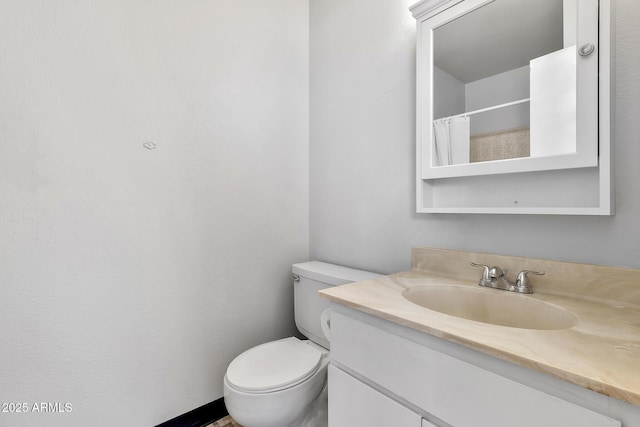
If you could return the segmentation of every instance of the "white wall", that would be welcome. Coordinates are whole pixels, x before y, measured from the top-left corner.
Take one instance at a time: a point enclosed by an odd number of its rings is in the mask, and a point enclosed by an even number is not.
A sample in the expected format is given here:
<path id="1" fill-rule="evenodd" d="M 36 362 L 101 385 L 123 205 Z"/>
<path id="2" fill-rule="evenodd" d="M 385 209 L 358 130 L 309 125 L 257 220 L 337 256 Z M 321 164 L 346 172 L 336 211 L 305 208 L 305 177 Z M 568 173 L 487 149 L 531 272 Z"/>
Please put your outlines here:
<path id="1" fill-rule="evenodd" d="M 71 414 L 0 414 L 0 426 L 150 426 L 222 397 L 222 380 L 227 364 L 241 351 L 260 342 L 293 333 L 291 282 L 288 277 L 291 263 L 308 259 L 308 3 L 295 0 L 203 1 L 168 1 L 0 0 L 0 385 L 0 402 L 71 402 Z M 157 150 L 147 150 L 141 145 L 149 140 L 157 144 Z"/>
<path id="2" fill-rule="evenodd" d="M 640 93 L 640 54 L 636 46 L 640 33 L 640 3 L 634 0 L 617 0 L 616 120 L 615 161 L 617 216 L 611 217 L 504 216 L 499 215 L 415 214 L 415 92 L 414 21 L 407 9 L 414 0 L 310 0 L 311 102 L 310 163 L 310 249 L 312 258 L 383 272 L 406 270 L 410 264 L 410 248 L 419 245 L 640 268 L 640 169 L 638 165 L 640 154 Z"/>
<path id="3" fill-rule="evenodd" d="M 433 120 L 463 113 L 468 111 L 465 107 L 465 84 L 451 75 L 434 65 L 433 70 L 433 86 L 435 89 L 433 95 Z"/>
<path id="4" fill-rule="evenodd" d="M 506 103 L 529 98 L 530 89 L 529 78 L 530 70 L 528 65 L 465 84 L 465 105 L 466 111 L 473 111 Z M 529 126 L 529 103 L 524 103 L 471 116 L 471 135 L 489 133 L 503 130 Z"/>

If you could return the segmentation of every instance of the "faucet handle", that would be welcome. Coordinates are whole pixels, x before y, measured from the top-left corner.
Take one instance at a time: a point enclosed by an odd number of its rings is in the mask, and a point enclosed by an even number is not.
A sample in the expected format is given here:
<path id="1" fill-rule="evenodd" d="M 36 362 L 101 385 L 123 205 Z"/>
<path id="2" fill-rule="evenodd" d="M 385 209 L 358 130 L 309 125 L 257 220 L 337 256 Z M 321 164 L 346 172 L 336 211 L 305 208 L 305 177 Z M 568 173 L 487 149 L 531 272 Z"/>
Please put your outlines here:
<path id="1" fill-rule="evenodd" d="M 520 289 L 524 293 L 533 293 L 531 286 L 528 282 L 528 278 L 527 274 L 544 275 L 545 273 L 544 271 L 540 271 L 522 270 L 518 275 L 516 281 L 516 287 Z"/>
<path id="2" fill-rule="evenodd" d="M 483 271 L 481 280 L 484 281 L 491 281 L 489 273 L 490 269 L 491 268 L 487 265 L 474 263 L 475 262 L 470 262 L 470 266 L 471 265 L 475 267 L 483 267 Z"/>

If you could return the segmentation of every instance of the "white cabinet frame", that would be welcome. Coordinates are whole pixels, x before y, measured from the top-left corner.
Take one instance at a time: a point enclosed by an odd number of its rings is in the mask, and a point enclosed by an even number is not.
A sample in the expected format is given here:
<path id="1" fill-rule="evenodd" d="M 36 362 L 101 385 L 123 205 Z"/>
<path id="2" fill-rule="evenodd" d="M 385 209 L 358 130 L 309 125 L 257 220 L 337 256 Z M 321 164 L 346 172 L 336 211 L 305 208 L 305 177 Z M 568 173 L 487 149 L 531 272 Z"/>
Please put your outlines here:
<path id="1" fill-rule="evenodd" d="M 597 92 L 582 88 L 579 80 L 578 96 L 597 97 L 598 120 L 590 125 L 597 128 L 598 141 L 588 142 L 584 151 L 569 155 L 538 158 L 517 159 L 486 163 L 479 163 L 429 168 L 432 129 L 431 116 L 432 101 L 426 86 L 431 83 L 425 78 L 431 65 L 431 37 L 424 33 L 458 15 L 458 9 L 480 7 L 488 0 L 423 0 L 410 8 L 417 20 L 417 31 L 416 186 L 416 213 L 554 214 L 561 215 L 612 215 L 614 210 L 611 149 L 613 129 L 613 86 L 612 69 L 614 61 L 613 39 L 614 5 L 611 0 L 600 0 L 598 15 L 597 55 L 591 59 L 599 61 L 598 85 Z M 589 140 L 579 132 L 593 133 L 588 127 L 582 130 L 578 129 L 580 139 Z M 597 165 L 593 160 L 593 150 L 598 150 Z M 523 173 L 521 161 L 528 165 Z"/>

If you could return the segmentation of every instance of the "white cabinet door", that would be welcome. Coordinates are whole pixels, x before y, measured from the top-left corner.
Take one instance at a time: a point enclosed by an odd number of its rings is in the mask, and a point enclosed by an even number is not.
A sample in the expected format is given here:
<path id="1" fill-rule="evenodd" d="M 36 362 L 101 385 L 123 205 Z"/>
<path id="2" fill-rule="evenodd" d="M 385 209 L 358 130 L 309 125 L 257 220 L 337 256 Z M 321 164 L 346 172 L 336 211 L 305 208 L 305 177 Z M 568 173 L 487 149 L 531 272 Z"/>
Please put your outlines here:
<path id="1" fill-rule="evenodd" d="M 434 424 L 433 424 L 428 421 L 424 419 L 422 421 L 422 427 L 438 427 Z"/>
<path id="2" fill-rule="evenodd" d="M 456 427 L 503 426 L 534 427 L 621 427 L 621 422 L 602 414 L 559 398 L 417 343 L 334 311 L 331 318 L 331 356 L 333 361 L 399 397 L 448 424 Z"/>
<path id="3" fill-rule="evenodd" d="M 361 382 L 338 368 L 329 365 L 329 427 L 378 427 L 382 426 L 405 427 L 422 427 L 422 417 Z"/>

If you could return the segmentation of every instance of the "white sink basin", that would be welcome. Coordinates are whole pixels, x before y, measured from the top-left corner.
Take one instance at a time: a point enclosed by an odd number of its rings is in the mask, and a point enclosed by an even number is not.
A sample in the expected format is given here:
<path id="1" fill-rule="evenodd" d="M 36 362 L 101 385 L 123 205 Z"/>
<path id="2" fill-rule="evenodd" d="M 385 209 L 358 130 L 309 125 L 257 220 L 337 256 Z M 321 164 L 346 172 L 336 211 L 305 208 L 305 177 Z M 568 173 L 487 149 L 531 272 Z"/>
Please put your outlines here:
<path id="1" fill-rule="evenodd" d="M 535 299 L 527 295 L 478 287 L 451 285 L 427 285 L 406 289 L 403 293 L 404 298 L 413 303 L 434 311 L 469 320 L 496 325 L 525 329 L 546 330 L 554 330 L 570 328 L 578 324 L 578 319 L 569 311 L 561 307 Z"/>

